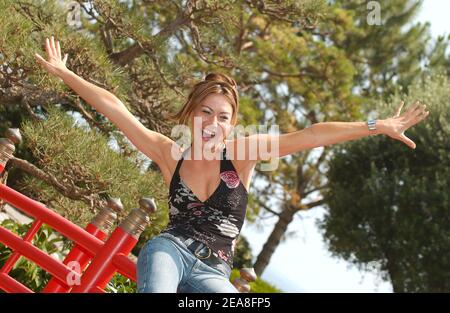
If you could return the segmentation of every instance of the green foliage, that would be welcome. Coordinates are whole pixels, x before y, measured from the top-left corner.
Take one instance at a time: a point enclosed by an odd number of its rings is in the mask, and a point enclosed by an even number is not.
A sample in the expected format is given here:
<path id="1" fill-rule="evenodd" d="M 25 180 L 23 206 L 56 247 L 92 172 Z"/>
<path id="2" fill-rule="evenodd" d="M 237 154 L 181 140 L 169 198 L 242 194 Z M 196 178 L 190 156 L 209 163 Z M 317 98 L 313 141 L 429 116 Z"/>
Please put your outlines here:
<path id="1" fill-rule="evenodd" d="M 60 80 L 45 73 L 35 60 L 34 55 L 37 51 L 41 56 L 45 55 L 44 39 L 53 35 L 64 43 L 63 52 L 69 54 L 68 67 L 76 71 L 79 75 L 88 76 L 94 81 L 102 81 L 107 86 L 112 85 L 117 96 L 126 100 L 129 93 L 127 79 L 114 66 L 107 56 L 99 38 L 94 38 L 78 33 L 67 27 L 66 22 L 67 15 L 66 6 L 59 1 L 25 1 L 20 4 L 15 1 L 5 0 L 0 3 L 0 28 L 3 32 L 0 36 L 0 60 L 6 63 L 12 68 L 25 70 L 28 74 L 31 81 L 42 90 L 55 90 L 61 92 L 67 92 L 68 88 Z M 12 35 L 15 40 L 10 40 Z"/>
<path id="2" fill-rule="evenodd" d="M 74 119 L 55 107 L 49 107 L 47 120 L 37 122 L 28 121 L 23 124 L 22 131 L 28 147 L 32 152 L 37 160 L 37 164 L 43 171 L 52 175 L 62 181 L 70 179 L 74 188 L 78 189 L 82 193 L 93 198 L 100 199 L 100 196 L 106 194 L 112 197 L 119 197 L 124 205 L 124 212 L 120 214 L 119 220 L 125 216 L 129 210 L 137 206 L 140 197 L 154 197 L 159 208 L 153 217 L 152 225 L 146 230 L 151 234 L 159 233 L 165 226 L 168 220 L 166 199 L 168 194 L 164 191 L 162 178 L 155 172 L 141 172 L 137 165 L 138 163 L 136 154 L 124 158 L 109 147 L 107 139 L 99 133 L 94 131 L 90 132 L 80 127 L 75 127 Z M 66 218 L 82 227 L 89 223 L 99 208 L 92 207 L 84 201 L 76 201 L 70 195 L 64 196 L 57 190 L 43 181 L 31 176 L 27 176 L 22 183 L 22 190 L 28 191 L 34 198 L 44 203 Z"/>
<path id="3" fill-rule="evenodd" d="M 402 96 L 406 104 L 412 104 L 414 100 L 420 100 L 427 104 L 430 114 L 426 120 L 410 129 L 405 133 L 418 145 L 414 151 L 402 143 L 383 136 L 379 136 L 338 146 L 334 150 L 334 155 L 330 165 L 329 178 L 329 191 L 326 195 L 329 211 L 321 225 L 324 234 L 332 252 L 362 268 L 371 270 L 380 269 L 384 279 L 391 280 L 395 292 L 450 292 L 450 224 L 448 224 L 450 179 L 450 147 L 449 143 L 450 127 L 449 95 L 450 81 L 443 75 L 435 74 L 434 77 L 426 77 L 410 86 L 410 94 Z M 391 115 L 400 102 L 400 95 L 395 95 L 389 103 L 381 103 L 379 107 L 381 116 Z"/>
<path id="4" fill-rule="evenodd" d="M 429 29 L 430 24 L 415 23 L 414 20 L 421 9 L 423 1 L 407 0 L 380 0 L 376 2 L 380 7 L 380 25 L 372 25 L 367 22 L 369 11 L 366 2 L 358 0 L 346 0 L 344 1 L 334 1 L 340 12 L 339 16 L 347 15 L 346 20 L 350 18 L 353 22 L 353 30 L 349 33 L 344 33 L 343 40 L 336 41 L 337 46 L 345 50 L 357 69 L 355 77 L 355 84 L 359 86 L 361 94 L 366 97 L 381 96 L 386 101 L 395 91 L 400 86 L 405 92 L 413 82 L 424 70 L 433 68 L 439 63 L 445 63 L 445 50 L 441 46 L 448 46 L 448 40 L 443 40 L 433 45 Z M 341 23 L 348 24 L 341 19 Z"/>
<path id="5" fill-rule="evenodd" d="M 41 292 L 51 278 L 51 275 L 39 266 L 21 256 L 9 273 L 9 275 L 35 292 Z M 71 249 L 72 243 L 48 226 L 44 224 L 37 232 L 32 242 L 34 246 L 40 249 L 44 252 L 62 261 Z M 136 283 L 121 275 L 116 273 L 106 287 L 104 291 L 112 293 L 134 293 L 136 290 Z M 22 238 L 25 235 L 32 223 L 28 224 L 19 224 L 9 218 L 0 223 L 1 226 L 11 231 Z M 12 254 L 12 250 L 0 243 L 0 268 L 4 265 L 6 261 Z"/>
<path id="6" fill-rule="evenodd" d="M 115 273 L 113 277 L 106 287 L 104 291 L 111 293 L 136 293 L 137 289 L 137 284 L 124 276 L 117 273 Z"/>
<path id="7" fill-rule="evenodd" d="M 236 246 L 236 249 L 233 260 L 233 266 L 236 268 L 252 267 L 252 260 L 253 258 L 251 248 L 249 243 L 247 239 L 241 234 L 238 238 Z"/>
<path id="8" fill-rule="evenodd" d="M 9 273 L 10 276 L 29 288 L 36 292 L 40 292 L 46 285 L 51 278 L 51 275 L 34 263 L 21 256 Z M 32 242 L 34 246 L 40 249 L 44 252 L 62 261 L 65 256 L 69 251 L 70 243 L 68 240 L 62 237 L 55 231 L 47 225 L 42 225 L 34 237 Z M 14 221 L 10 219 L 6 219 L 0 223 L 1 226 L 11 231 L 22 238 L 31 226 L 33 224 L 18 224 Z M 0 243 L 0 268 L 4 265 L 6 261 L 12 254 L 12 250 Z"/>
<path id="9" fill-rule="evenodd" d="M 186 1 L 172 1 L 170 6 L 165 0 L 145 1 L 94 1 L 92 11 L 82 13 L 82 29 L 71 29 L 66 22 L 66 10 L 61 1 L 30 0 L 22 1 L 5 0 L 0 3 L 0 61 L 5 65 L 0 72 L 0 130 L 10 126 L 19 127 L 27 111 L 23 106 L 26 102 L 34 112 L 46 117 L 46 122 L 28 121 L 25 139 L 30 146 L 22 145 L 15 155 L 34 164 L 63 184 L 63 188 L 55 188 L 19 169 L 10 169 L 8 181 L 15 189 L 43 202 L 82 227 L 90 220 L 97 208 L 88 202 L 89 197 L 95 203 L 104 194 L 122 198 L 126 211 L 137 205 L 138 198 L 143 195 L 155 197 L 160 208 L 151 227 L 146 229 L 133 252 L 137 253 L 144 242 L 162 230 L 167 221 L 166 189 L 158 173 L 138 173 L 136 155 L 115 154 L 107 148 L 107 140 L 91 129 L 84 133 L 70 120 L 45 108 L 59 102 L 63 111 L 81 113 L 91 123 L 109 127 L 107 119 L 88 105 L 59 80 L 44 73 L 32 57 L 36 51 L 43 55 L 43 39 L 53 34 L 61 41 L 63 52 L 69 52 L 68 68 L 83 78 L 114 93 L 146 127 L 169 136 L 171 126 L 162 113 L 175 110 L 184 102 L 191 86 L 211 70 L 233 75 L 240 87 L 240 123 L 245 124 L 278 124 L 283 132 L 298 130 L 320 121 L 360 120 L 374 95 L 386 97 L 399 88 L 407 89 L 412 79 L 421 71 L 420 65 L 449 67 L 445 52 L 447 40 L 442 39 L 429 53 L 426 48 L 429 41 L 428 26 L 414 24 L 412 19 L 421 6 L 412 0 L 381 0 L 383 27 L 366 24 L 367 10 L 366 1 L 353 0 L 345 1 L 306 0 L 268 1 L 200 1 L 189 24 L 183 24 L 180 13 L 184 8 Z M 273 195 L 282 191 L 281 199 L 290 199 L 294 206 L 303 198 L 304 187 L 310 190 L 322 186 L 322 174 L 314 164 L 307 162 L 309 153 L 303 152 L 283 160 L 276 173 L 255 173 L 267 183 L 263 188 L 253 188 L 249 200 L 247 219 L 254 220 L 263 211 L 262 204 L 272 203 Z M 117 56 L 131 50 L 137 53 L 126 65 L 117 62 Z M 83 197 L 73 196 L 70 186 L 81 192 Z M 104 132 L 113 137 L 119 137 L 112 128 Z M 276 247 L 266 246 L 272 252 Z"/>
<path id="10" fill-rule="evenodd" d="M 250 293 L 282 293 L 282 291 L 273 285 L 267 282 L 260 278 L 256 278 L 258 279 L 254 282 L 250 282 Z M 230 281 L 233 282 L 236 278 L 240 276 L 239 271 L 238 269 L 233 269 L 230 276 Z"/>
<path id="11" fill-rule="evenodd" d="M 439 67 L 446 67 L 448 75 L 448 57 L 444 53 L 449 41 L 442 39 L 433 47 L 428 25 L 416 23 L 414 19 L 422 3 L 412 0 L 388 0 L 376 1 L 381 7 L 381 25 L 369 25 L 367 21 L 368 14 L 367 1 L 348 0 L 342 1 L 329 1 L 330 5 L 312 33 L 305 30 L 278 24 L 270 29 L 275 36 L 257 37 L 255 41 L 261 55 L 252 61 L 256 69 L 260 63 L 268 75 L 261 88 L 259 107 L 264 111 L 267 121 L 278 123 L 282 132 L 289 132 L 307 127 L 316 122 L 337 121 L 356 121 L 366 119 L 368 114 L 378 109 L 376 102 L 379 97 L 386 101 L 397 90 L 408 91 L 414 78 L 422 72 Z M 300 204 L 311 191 L 328 189 L 322 170 L 327 168 L 330 150 L 326 146 L 320 158 L 316 158 L 310 150 L 305 150 L 280 159 L 278 169 L 269 173 L 255 172 L 265 182 L 253 187 L 254 196 L 249 199 L 249 213 L 246 217 L 256 222 L 269 214 L 264 208 L 269 203 L 277 203 L 268 209 L 279 212 L 292 205 L 299 211 L 309 204 L 314 208 L 314 202 L 306 201 Z M 268 264 L 270 257 L 287 230 L 285 223 L 277 223 L 270 236 L 267 244 L 257 257 L 256 264 Z M 254 24 L 264 25 L 263 21 L 255 19 Z"/>

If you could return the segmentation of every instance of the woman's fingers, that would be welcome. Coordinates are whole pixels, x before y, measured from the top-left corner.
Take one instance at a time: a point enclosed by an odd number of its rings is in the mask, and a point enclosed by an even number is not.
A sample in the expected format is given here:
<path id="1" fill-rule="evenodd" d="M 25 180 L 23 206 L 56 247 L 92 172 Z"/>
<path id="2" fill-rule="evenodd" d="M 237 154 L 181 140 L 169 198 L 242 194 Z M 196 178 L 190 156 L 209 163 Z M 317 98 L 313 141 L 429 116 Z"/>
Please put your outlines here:
<path id="1" fill-rule="evenodd" d="M 36 56 L 37 61 L 43 65 L 46 65 L 47 63 L 47 61 L 41 57 L 38 53 L 35 53 L 35 58 Z"/>
<path id="2" fill-rule="evenodd" d="M 415 116 L 419 116 L 425 112 L 426 106 L 424 103 L 423 105 L 422 105 L 415 111 L 414 112 Z"/>
<path id="3" fill-rule="evenodd" d="M 419 105 L 416 109 L 408 115 L 406 120 L 407 124 L 406 123 L 407 128 L 411 127 L 416 124 L 420 122 L 426 118 L 429 114 L 429 111 L 426 110 L 426 105 Z"/>
<path id="4" fill-rule="evenodd" d="M 62 56 L 61 54 L 61 50 L 59 41 L 56 41 L 57 54 L 59 59 L 61 60 Z"/>
<path id="5" fill-rule="evenodd" d="M 50 45 L 50 42 L 48 38 L 47 37 L 45 43 L 45 47 L 47 54 L 48 58 L 50 59 L 53 55 Z"/>
<path id="6" fill-rule="evenodd" d="M 425 107 L 416 117 L 417 121 L 420 121 L 427 117 L 429 115 L 429 111 L 425 111 Z"/>
<path id="7" fill-rule="evenodd" d="M 51 38 L 46 38 L 45 41 L 45 48 L 49 61 L 53 58 L 60 60 L 62 60 L 62 56 L 61 47 L 59 41 L 57 41 L 55 42 L 54 36 L 51 36 Z"/>
<path id="8" fill-rule="evenodd" d="M 400 140 L 410 147 L 410 148 L 414 149 L 416 148 L 416 144 L 409 138 L 407 137 L 403 134 L 402 133 L 400 137 L 399 141 Z"/>
<path id="9" fill-rule="evenodd" d="M 408 116 L 409 119 L 407 120 L 412 123 L 411 126 L 416 124 L 422 120 L 427 116 L 429 112 L 427 111 L 426 110 L 426 105 L 421 105 Z"/>
<path id="10" fill-rule="evenodd" d="M 51 46 L 54 58 L 55 57 L 57 57 L 56 44 L 55 46 L 54 36 L 51 36 Z"/>
<path id="11" fill-rule="evenodd" d="M 411 126 L 417 123 L 423 119 L 428 115 L 428 111 L 426 111 L 426 105 L 422 104 L 418 101 L 416 101 L 413 106 L 409 108 L 409 109 L 406 113 L 405 111 L 404 117 L 409 125 Z"/>
<path id="12" fill-rule="evenodd" d="M 51 72 L 51 65 L 41 56 L 37 53 L 35 53 L 36 60 L 44 67 L 44 69 L 50 72 Z"/>
<path id="13" fill-rule="evenodd" d="M 404 113 L 407 115 L 408 115 L 415 111 L 419 106 L 420 105 L 419 101 L 417 101 Z"/>
<path id="14" fill-rule="evenodd" d="M 54 75 L 59 68 L 63 67 L 60 62 L 64 64 L 64 67 L 69 55 L 65 54 L 63 60 L 62 58 L 61 47 L 59 41 L 55 41 L 54 36 L 51 36 L 51 38 L 45 38 L 45 49 L 49 60 L 46 60 L 41 56 L 37 53 L 35 53 L 35 58 L 46 70 Z"/>
<path id="15" fill-rule="evenodd" d="M 404 101 L 401 101 L 400 107 L 398 108 L 395 114 L 395 116 L 399 116 L 401 112 L 401 110 L 404 104 Z"/>
<path id="16" fill-rule="evenodd" d="M 415 116 L 418 114 L 420 114 L 423 110 L 425 106 L 426 105 L 422 104 L 419 100 L 417 103 L 417 105 L 413 111 L 412 110 L 412 115 Z"/>

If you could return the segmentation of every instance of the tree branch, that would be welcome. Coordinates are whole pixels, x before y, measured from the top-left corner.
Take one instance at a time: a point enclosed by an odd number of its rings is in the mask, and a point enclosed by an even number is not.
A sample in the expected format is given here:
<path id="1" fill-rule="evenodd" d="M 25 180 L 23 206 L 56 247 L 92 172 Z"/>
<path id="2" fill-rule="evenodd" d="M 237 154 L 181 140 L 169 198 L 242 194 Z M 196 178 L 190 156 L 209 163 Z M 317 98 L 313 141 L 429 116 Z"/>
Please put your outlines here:
<path id="1" fill-rule="evenodd" d="M 52 175 L 45 172 L 38 168 L 34 165 L 25 160 L 15 157 L 14 157 L 9 160 L 13 166 L 22 170 L 28 173 L 37 178 L 42 180 L 55 188 L 64 196 L 70 199 L 75 200 L 80 200 L 90 205 L 92 204 L 93 194 L 86 190 L 79 188 L 75 186 L 66 186 L 60 183 L 58 179 Z"/>

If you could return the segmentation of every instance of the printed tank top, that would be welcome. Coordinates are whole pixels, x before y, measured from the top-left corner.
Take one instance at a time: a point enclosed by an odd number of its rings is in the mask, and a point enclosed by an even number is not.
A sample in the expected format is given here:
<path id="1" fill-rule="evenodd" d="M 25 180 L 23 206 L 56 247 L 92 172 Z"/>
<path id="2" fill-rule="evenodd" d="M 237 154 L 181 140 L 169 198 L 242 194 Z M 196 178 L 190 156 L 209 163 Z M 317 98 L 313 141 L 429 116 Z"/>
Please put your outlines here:
<path id="1" fill-rule="evenodd" d="M 205 201 L 200 201 L 179 175 L 179 170 L 184 159 L 184 155 L 191 148 L 187 148 L 184 152 L 182 156 L 178 162 L 170 183 L 169 194 L 169 223 L 164 232 L 171 230 L 192 238 L 203 243 L 209 247 L 214 255 L 227 263 L 232 269 L 233 265 L 233 259 L 236 241 L 241 229 L 245 218 L 248 199 L 248 194 L 237 173 L 231 161 L 226 158 L 226 149 L 223 148 L 220 160 L 220 182 L 218 186 L 211 196 Z"/>

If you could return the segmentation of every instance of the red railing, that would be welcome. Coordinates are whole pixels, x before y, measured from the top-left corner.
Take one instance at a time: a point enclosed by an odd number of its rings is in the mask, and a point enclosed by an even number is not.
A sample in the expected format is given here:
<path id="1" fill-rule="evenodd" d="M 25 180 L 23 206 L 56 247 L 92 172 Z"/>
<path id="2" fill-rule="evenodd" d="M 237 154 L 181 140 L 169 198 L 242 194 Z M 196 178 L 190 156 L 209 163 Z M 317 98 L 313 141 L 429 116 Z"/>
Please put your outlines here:
<path id="1" fill-rule="evenodd" d="M 74 293 L 97 292 L 103 292 L 108 283 L 116 272 L 136 282 L 136 265 L 128 256 L 135 245 L 140 235 L 149 221 L 149 215 L 153 214 L 156 210 L 155 202 L 150 198 L 141 198 L 139 202 L 139 208 L 133 209 L 108 238 L 108 234 L 117 216 L 117 212 L 123 209 L 120 199 L 111 198 L 87 227 L 83 229 L 46 207 L 41 203 L 27 197 L 0 182 L 0 199 L 34 218 L 33 222 L 23 239 L 4 227 L 0 227 L 0 243 L 11 248 L 13 252 L 0 270 L 0 288 L 6 292 L 32 293 L 33 291 L 11 277 L 9 273 L 21 255 L 33 262 L 52 275 L 52 278 L 44 288 L 42 292 L 70 292 Z M 32 244 L 32 239 L 43 224 L 48 225 L 65 237 L 74 242 L 74 246 L 62 263 Z M 0 175 L 4 171 L 6 164 L 12 157 L 15 149 L 14 144 L 21 141 L 20 132 L 16 129 L 8 129 L 6 138 L 0 138 Z M 234 284 L 241 292 L 249 292 L 249 282 L 256 280 L 253 269 L 241 269 L 241 278 L 235 279 Z"/>
<path id="2" fill-rule="evenodd" d="M 9 258 L 0 270 L 0 288 L 9 292 L 31 292 L 28 288 L 18 283 L 11 284 L 11 280 L 8 273 L 21 255 L 38 265 L 54 277 L 45 288 L 43 292 L 89 292 L 93 290 L 104 289 L 116 271 L 118 272 L 136 282 L 136 275 L 135 264 L 127 257 L 137 242 L 138 237 L 148 219 L 148 213 L 154 211 L 155 206 L 151 199 L 140 199 L 141 207 L 132 211 L 116 229 L 107 241 L 103 242 L 100 238 L 105 238 L 106 234 L 95 226 L 94 222 L 89 224 L 86 230 L 72 223 L 43 205 L 23 195 L 3 184 L 0 184 L 0 197 L 6 202 L 35 218 L 34 222 L 23 239 L 5 228 L 0 227 L 0 242 L 14 250 Z M 62 263 L 31 244 L 31 240 L 42 224 L 49 225 L 62 235 L 76 243 L 74 247 Z M 67 265 L 74 261 L 78 263 L 75 269 Z M 81 277 L 81 273 L 90 261 L 92 262 Z M 80 283 L 73 285 L 69 281 Z M 109 208 L 105 207 L 103 212 Z"/>

